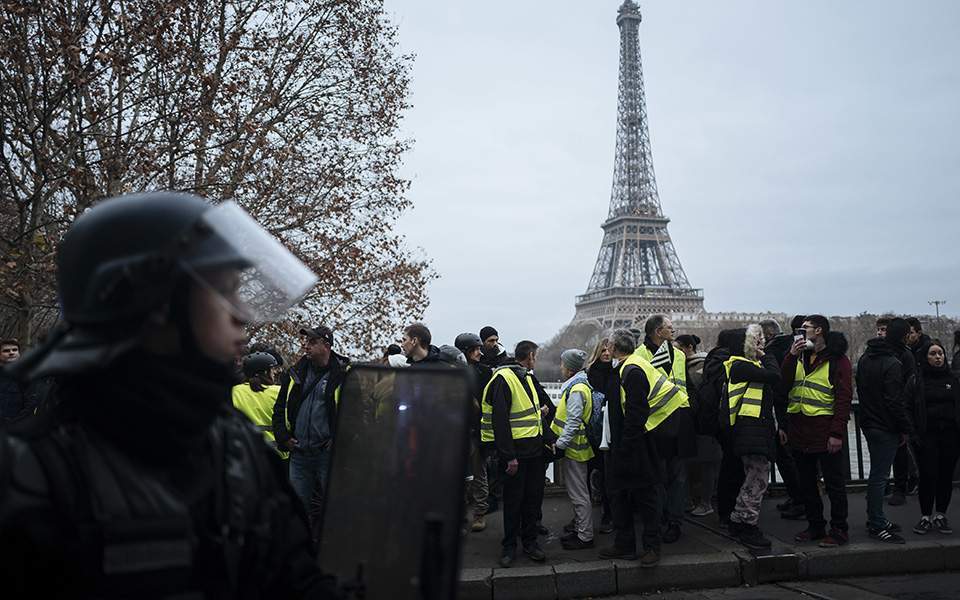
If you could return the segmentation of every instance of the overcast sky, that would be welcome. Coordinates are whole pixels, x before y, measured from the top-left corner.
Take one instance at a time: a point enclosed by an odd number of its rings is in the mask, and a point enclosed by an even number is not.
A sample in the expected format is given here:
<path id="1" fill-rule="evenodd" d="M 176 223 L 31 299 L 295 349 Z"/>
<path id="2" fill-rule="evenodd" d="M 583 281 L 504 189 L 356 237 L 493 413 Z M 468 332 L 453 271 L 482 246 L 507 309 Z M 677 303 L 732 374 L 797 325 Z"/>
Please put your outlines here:
<path id="1" fill-rule="evenodd" d="M 653 157 L 663 209 L 683 266 L 693 286 L 704 289 L 706 310 L 844 314 L 886 311 L 929 313 L 928 299 L 946 299 L 948 315 L 960 312 L 960 1 L 899 1 L 648 0 L 642 3 L 641 46 Z M 411 103 L 403 133 L 416 141 L 403 166 L 415 208 L 401 219 L 398 230 L 432 259 L 440 278 L 429 287 L 431 303 L 424 317 L 438 343 L 451 343 L 455 334 L 492 323 L 508 346 L 523 338 L 546 341 L 573 318 L 575 295 L 584 293 L 598 253 L 609 202 L 614 158 L 619 42 L 615 19 L 620 0 L 465 1 L 386 0 L 386 10 L 398 27 L 403 52 L 415 53 Z"/>

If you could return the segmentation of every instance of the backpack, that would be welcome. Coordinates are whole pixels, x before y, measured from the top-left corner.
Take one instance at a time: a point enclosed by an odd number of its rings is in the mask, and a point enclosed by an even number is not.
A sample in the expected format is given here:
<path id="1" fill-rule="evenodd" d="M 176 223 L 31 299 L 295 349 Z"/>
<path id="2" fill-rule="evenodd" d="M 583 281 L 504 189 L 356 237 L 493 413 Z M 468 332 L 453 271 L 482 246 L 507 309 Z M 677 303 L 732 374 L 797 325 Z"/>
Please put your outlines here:
<path id="1" fill-rule="evenodd" d="M 698 403 L 696 414 L 696 425 L 697 433 L 701 435 L 716 435 L 720 430 L 729 426 L 729 417 L 728 410 L 724 410 L 728 403 L 727 378 L 723 363 L 729 356 L 729 352 L 720 348 L 715 348 L 708 355 L 704 362 L 703 377 L 697 389 Z"/>
<path id="2" fill-rule="evenodd" d="M 599 450 L 601 444 L 603 431 L 603 409 L 605 402 L 605 397 L 603 393 L 598 391 L 593 391 L 592 396 L 592 409 L 589 422 L 585 426 L 587 440 L 595 452 Z"/>

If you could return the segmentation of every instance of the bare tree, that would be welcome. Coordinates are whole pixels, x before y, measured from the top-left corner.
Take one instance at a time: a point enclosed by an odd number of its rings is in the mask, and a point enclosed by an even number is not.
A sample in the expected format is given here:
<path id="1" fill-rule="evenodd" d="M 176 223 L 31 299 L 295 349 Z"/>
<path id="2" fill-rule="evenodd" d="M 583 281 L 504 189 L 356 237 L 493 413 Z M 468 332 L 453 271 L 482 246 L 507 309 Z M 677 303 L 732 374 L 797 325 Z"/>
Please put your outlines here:
<path id="1" fill-rule="evenodd" d="M 404 196 L 409 183 L 396 174 L 409 141 L 397 139 L 398 124 L 406 106 L 411 57 L 397 54 L 395 30 L 383 16 L 382 0 L 175 0 L 5 0 L 0 18 L 0 318 L 4 332 L 17 334 L 27 342 L 56 315 L 54 261 L 57 244 L 75 217 L 99 199 L 131 191 L 166 189 L 190 191 L 215 200 L 236 199 L 322 278 L 293 317 L 300 321 L 325 321 L 338 328 L 350 349 L 368 351 L 391 337 L 397 323 L 419 317 L 426 305 L 425 285 L 434 276 L 428 262 L 411 253 L 392 226 L 410 203 Z M 293 332 L 299 324 L 290 323 L 269 333 Z"/>

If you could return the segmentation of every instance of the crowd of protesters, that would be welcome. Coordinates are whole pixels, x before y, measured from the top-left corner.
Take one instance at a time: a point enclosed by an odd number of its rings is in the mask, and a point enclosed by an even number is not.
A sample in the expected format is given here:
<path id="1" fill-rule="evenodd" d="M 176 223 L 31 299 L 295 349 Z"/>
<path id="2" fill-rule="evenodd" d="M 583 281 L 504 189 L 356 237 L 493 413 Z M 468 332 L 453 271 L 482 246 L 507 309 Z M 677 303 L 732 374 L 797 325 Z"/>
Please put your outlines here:
<path id="1" fill-rule="evenodd" d="M 538 537 L 549 533 L 541 521 L 546 472 L 551 462 L 562 475 L 573 513 L 560 542 L 567 551 L 595 548 L 596 535 L 613 533 L 611 544 L 598 550 L 599 557 L 638 560 L 644 568 L 658 565 L 662 546 L 681 539 L 684 512 L 699 519 L 716 513 L 720 523 L 746 547 L 760 551 L 771 545 L 760 529 L 760 506 L 776 464 L 788 496 L 777 508 L 783 518 L 807 521 L 794 540 L 832 548 L 849 542 L 844 444 L 854 395 L 858 396 L 860 425 L 871 455 L 867 497 L 868 536 L 884 542 L 903 543 L 902 528 L 885 517 L 883 504 L 901 505 L 915 489 L 919 494 L 920 518 L 913 531 L 951 533 L 946 514 L 953 487 L 953 474 L 960 452 L 960 331 L 954 335 L 952 362 L 946 345 L 925 335 L 917 318 L 884 317 L 877 320 L 877 332 L 854 367 L 847 355 L 847 340 L 821 315 L 796 316 L 785 333 L 773 319 L 721 332 L 710 352 L 700 351 L 703 341 L 694 334 L 678 335 L 667 315 L 652 315 L 641 329 L 620 329 L 603 334 L 592 348 L 568 348 L 560 356 L 561 387 L 555 404 L 536 376 L 538 345 L 523 340 L 508 354 L 494 326 L 458 335 L 451 345 L 435 345 L 430 331 L 423 323 L 411 323 L 375 362 L 396 368 L 443 362 L 469 369 L 474 407 L 465 531 L 485 531 L 487 514 L 502 509 L 503 534 L 500 566 L 512 566 L 519 547 L 532 561 L 546 560 Z M 300 356 L 292 365 L 270 344 L 253 344 L 238 363 L 232 402 L 262 431 L 266 442 L 287 462 L 290 483 L 310 515 L 318 514 L 327 485 L 340 391 L 351 361 L 337 351 L 334 330 L 322 325 L 302 328 Z M 0 378 L 0 408 L 5 423 L 35 412 L 42 393 Z M 21 347 L 15 339 L 0 340 L 0 363 L 17 361 Z M 829 519 L 825 518 L 821 484 L 830 503 Z M 601 504 L 599 523 L 594 523 L 593 503 Z M 639 518 L 643 533 L 638 544 L 634 521 Z"/>

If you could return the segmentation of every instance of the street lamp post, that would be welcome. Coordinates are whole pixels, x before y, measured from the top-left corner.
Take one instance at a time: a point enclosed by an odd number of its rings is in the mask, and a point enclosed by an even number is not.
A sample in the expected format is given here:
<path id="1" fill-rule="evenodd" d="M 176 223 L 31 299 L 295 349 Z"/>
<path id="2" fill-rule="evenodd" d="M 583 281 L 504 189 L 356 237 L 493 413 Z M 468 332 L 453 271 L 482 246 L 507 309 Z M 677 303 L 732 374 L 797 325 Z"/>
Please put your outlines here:
<path id="1" fill-rule="evenodd" d="M 941 305 L 946 304 L 946 300 L 931 300 L 927 303 L 935 307 L 937 326 L 938 332 L 942 337 L 944 334 L 940 317 L 940 313 L 939 309 Z"/>

